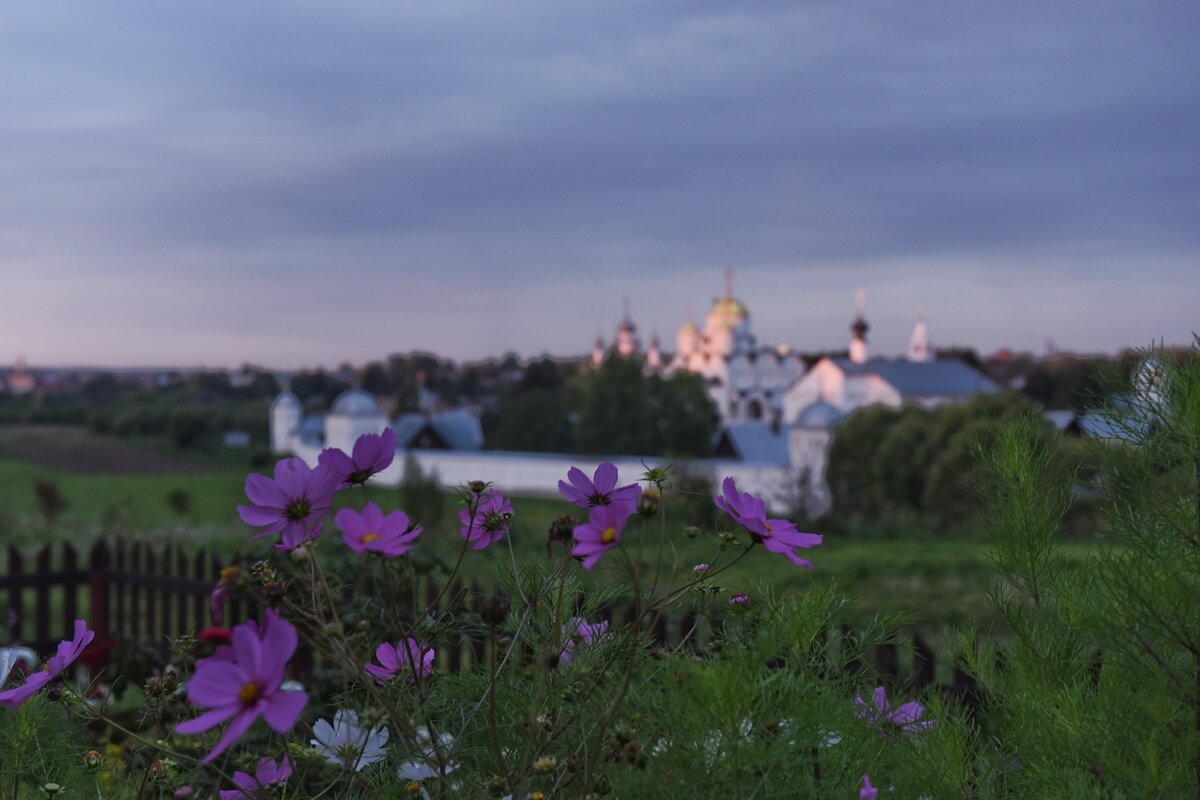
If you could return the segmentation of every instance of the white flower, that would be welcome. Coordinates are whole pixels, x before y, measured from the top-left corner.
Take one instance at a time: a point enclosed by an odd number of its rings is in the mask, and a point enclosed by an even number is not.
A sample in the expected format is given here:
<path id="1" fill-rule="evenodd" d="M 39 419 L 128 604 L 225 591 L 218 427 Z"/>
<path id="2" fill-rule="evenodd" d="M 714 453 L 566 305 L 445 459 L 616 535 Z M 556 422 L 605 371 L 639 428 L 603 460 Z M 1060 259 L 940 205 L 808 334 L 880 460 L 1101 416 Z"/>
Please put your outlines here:
<path id="1" fill-rule="evenodd" d="M 400 779 L 419 782 L 436 777 L 444 777 L 458 768 L 459 764 L 455 762 L 451 762 L 445 765 L 440 773 L 430 762 L 437 762 L 438 756 L 427 728 L 423 727 L 417 729 L 417 737 L 423 758 L 407 760 L 400 765 L 399 774 Z M 438 738 L 440 747 L 443 755 L 454 746 L 454 737 L 448 733 L 441 733 Z"/>
<path id="2" fill-rule="evenodd" d="M 0 687 L 2 687 L 9 675 L 13 666 L 19 661 L 24 661 L 30 669 L 35 668 L 38 658 L 32 649 L 24 647 L 2 647 L 0 651 Z"/>
<path id="3" fill-rule="evenodd" d="M 389 730 L 383 726 L 368 728 L 361 724 L 354 710 L 337 710 L 332 724 L 326 720 L 319 720 L 313 727 L 315 738 L 311 740 L 311 745 L 322 753 L 331 763 L 357 771 L 384 758 L 386 753 L 384 749 L 389 737 Z"/>

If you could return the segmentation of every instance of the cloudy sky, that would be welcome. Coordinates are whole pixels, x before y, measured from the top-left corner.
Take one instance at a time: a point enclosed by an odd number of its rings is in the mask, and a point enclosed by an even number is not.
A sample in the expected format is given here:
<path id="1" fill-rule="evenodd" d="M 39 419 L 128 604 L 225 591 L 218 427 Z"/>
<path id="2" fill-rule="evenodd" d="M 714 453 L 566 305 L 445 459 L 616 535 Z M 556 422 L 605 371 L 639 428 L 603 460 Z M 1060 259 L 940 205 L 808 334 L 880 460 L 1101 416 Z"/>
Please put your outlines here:
<path id="1" fill-rule="evenodd" d="M 1196 1 L 876 2 L 662 2 L 628 1 L 244 2 L 6 4 L 0 23 L 0 363 L 22 354 L 34 364 L 334 365 L 422 347 L 455 357 L 585 353 L 600 329 L 609 337 L 628 294 L 641 331 L 671 340 L 689 305 L 702 315 L 731 268 L 760 340 L 809 350 L 845 346 L 857 286 L 865 287 L 876 352 L 902 351 L 917 312 L 926 312 L 934 344 L 1109 350 L 1156 341 L 1187 342 L 1200 326 L 1200 9 Z"/>

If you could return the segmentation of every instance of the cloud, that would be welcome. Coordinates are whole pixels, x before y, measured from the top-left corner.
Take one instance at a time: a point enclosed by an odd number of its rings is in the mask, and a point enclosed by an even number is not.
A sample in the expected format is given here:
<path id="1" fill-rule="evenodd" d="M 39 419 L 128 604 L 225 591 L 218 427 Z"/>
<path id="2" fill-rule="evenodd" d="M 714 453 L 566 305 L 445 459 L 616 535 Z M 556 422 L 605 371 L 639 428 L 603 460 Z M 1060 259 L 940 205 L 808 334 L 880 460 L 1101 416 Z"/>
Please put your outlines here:
<path id="1" fill-rule="evenodd" d="M 854 285 L 910 305 L 926 294 L 962 344 L 1037 346 L 1047 337 L 1102 348 L 1187 336 L 1200 290 L 1181 267 L 1200 256 L 1200 164 L 1192 153 L 1200 132 L 1200 57 L 1192 44 L 1200 10 L 1183 0 L 1147 8 L 1115 2 L 1013 3 L 980 9 L 944 0 L 915 6 L 886 3 L 439 3 L 435 4 L 199 3 L 97 7 L 86 3 L 22 6 L 0 36 L 0 70 L 20 78 L 0 85 L 0 176 L 0 276 L 28 301 L 21 315 L 0 320 L 0 334 L 35 360 L 328 362 L 420 346 L 464 357 L 503 350 L 581 352 L 615 319 L 624 293 L 668 336 L 689 301 L 701 309 L 720 286 L 720 268 L 735 264 L 759 329 L 801 348 L 841 344 Z M 1052 314 L 1015 313 L 1051 295 L 1061 299 Z M 159 325 L 174 326 L 180 336 L 147 336 Z M 137 320 L 137 336 L 122 332 L 120 319 Z"/>

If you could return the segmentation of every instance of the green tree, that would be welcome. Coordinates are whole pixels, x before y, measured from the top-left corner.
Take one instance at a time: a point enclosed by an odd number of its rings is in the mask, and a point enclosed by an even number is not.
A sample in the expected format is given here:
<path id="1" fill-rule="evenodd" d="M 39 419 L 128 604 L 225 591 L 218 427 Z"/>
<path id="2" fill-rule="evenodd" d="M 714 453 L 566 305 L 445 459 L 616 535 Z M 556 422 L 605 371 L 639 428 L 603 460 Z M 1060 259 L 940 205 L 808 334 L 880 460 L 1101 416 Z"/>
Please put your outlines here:
<path id="1" fill-rule="evenodd" d="M 677 373 L 665 379 L 658 375 L 646 375 L 639 361 L 614 356 L 606 359 L 600 367 L 577 377 L 573 393 L 578 400 L 577 423 L 575 427 L 576 441 L 581 452 L 597 454 L 628 454 L 682 456 L 702 456 L 708 453 L 718 421 L 718 416 L 699 377 L 689 373 Z"/>

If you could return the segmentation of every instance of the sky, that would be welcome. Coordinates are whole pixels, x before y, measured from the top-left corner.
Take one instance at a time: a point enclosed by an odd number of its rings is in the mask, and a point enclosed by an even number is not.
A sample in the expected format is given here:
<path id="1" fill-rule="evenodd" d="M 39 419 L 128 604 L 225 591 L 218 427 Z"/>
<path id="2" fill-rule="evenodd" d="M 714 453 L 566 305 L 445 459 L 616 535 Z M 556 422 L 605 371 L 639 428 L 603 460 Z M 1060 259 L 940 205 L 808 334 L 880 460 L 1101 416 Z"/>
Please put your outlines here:
<path id="1" fill-rule="evenodd" d="M 589 352 L 598 333 L 611 340 L 626 295 L 643 338 L 658 333 L 668 351 L 690 305 L 698 320 L 723 287 L 727 267 L 760 341 L 810 351 L 847 346 L 856 288 L 864 287 L 873 352 L 902 353 L 918 313 L 925 313 L 934 346 L 1107 351 L 1159 341 L 1188 344 L 1200 324 L 1200 11 L 1195 0 L 965 3 L 960 0 L 760 2 L 583 0 L 95 3 L 64 2 L 7 4 L 0 26 L 0 364 L 23 355 L 31 364 L 333 366 L 421 348 L 454 358 Z"/>

